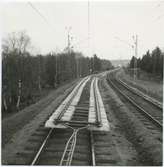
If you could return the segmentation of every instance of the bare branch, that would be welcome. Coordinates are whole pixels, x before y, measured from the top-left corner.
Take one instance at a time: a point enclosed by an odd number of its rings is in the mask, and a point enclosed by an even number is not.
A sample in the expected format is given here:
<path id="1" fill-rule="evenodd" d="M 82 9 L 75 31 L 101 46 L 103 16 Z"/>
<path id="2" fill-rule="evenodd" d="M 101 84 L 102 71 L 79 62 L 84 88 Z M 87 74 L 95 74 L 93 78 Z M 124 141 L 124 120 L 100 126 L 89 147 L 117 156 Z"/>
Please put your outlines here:
<path id="1" fill-rule="evenodd" d="M 2 44 L 2 48 L 5 53 L 14 52 L 22 53 L 22 54 L 26 52 L 27 52 L 28 48 L 29 48 L 31 43 L 30 38 L 26 33 L 25 31 L 20 31 L 22 32 L 18 32 L 16 33 L 14 32 L 8 35 L 6 39 L 3 39 Z"/>

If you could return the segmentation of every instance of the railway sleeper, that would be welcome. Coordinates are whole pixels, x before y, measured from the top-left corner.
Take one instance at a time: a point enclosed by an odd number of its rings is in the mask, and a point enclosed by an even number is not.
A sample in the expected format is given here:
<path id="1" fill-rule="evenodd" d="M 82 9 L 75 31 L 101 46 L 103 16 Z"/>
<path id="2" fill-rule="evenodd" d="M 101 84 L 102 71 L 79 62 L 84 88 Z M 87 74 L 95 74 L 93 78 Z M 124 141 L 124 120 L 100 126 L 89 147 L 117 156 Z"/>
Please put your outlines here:
<path id="1" fill-rule="evenodd" d="M 75 152 L 73 156 L 73 160 L 87 161 L 89 162 L 90 161 L 90 157 L 89 154 L 83 153 Z"/>
<path id="2" fill-rule="evenodd" d="M 90 160 L 89 162 L 80 160 L 73 160 L 71 164 L 73 166 L 90 166 L 91 164 Z"/>
<path id="3" fill-rule="evenodd" d="M 108 165 L 108 166 L 111 165 L 116 165 L 119 161 L 120 163 L 120 159 L 118 159 L 118 157 L 113 156 L 106 154 L 107 155 L 102 154 L 104 155 L 96 155 L 96 163 L 97 165 L 101 165 L 102 163 Z"/>
<path id="4" fill-rule="evenodd" d="M 82 112 L 77 111 L 77 113 L 75 112 L 76 113 L 72 116 L 79 116 L 88 117 L 88 112 L 86 112 L 80 111 Z"/>
<path id="5" fill-rule="evenodd" d="M 27 150 L 32 150 L 37 151 L 38 147 L 42 142 L 38 143 L 40 142 L 29 142 L 29 145 L 27 142 L 27 147 L 26 145 L 24 149 Z"/>
<path id="6" fill-rule="evenodd" d="M 88 111 L 89 102 L 88 105 L 85 106 L 85 107 L 81 105 L 78 104 L 78 106 L 76 106 L 76 110 L 79 112 L 82 111 L 80 112 Z"/>

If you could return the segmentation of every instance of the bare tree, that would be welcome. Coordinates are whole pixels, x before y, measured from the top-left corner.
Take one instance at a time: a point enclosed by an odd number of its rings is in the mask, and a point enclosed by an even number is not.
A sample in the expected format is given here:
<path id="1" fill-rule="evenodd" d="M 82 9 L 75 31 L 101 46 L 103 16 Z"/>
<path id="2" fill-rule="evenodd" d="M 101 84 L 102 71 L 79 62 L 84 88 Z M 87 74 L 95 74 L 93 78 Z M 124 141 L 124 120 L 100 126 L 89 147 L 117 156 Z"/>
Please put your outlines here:
<path id="1" fill-rule="evenodd" d="M 26 33 L 25 31 L 21 31 L 23 32 L 18 32 L 17 40 L 17 44 L 18 50 L 21 54 L 24 54 L 30 46 L 30 38 Z"/>
<path id="2" fill-rule="evenodd" d="M 27 35 L 25 31 L 20 31 L 22 32 L 13 32 L 9 34 L 8 34 L 6 38 L 2 40 L 2 48 L 5 53 L 17 52 L 23 54 L 28 51 L 29 48 L 30 50 L 31 44 L 30 37 Z"/>
<path id="3" fill-rule="evenodd" d="M 2 47 L 4 54 L 2 54 L 7 56 L 9 54 L 16 53 L 19 57 L 20 55 L 20 63 L 19 61 L 20 67 L 20 71 L 18 75 L 19 75 L 18 86 L 18 96 L 17 105 L 16 105 L 19 110 L 19 108 L 21 97 L 22 91 L 21 93 L 22 87 L 22 78 L 23 62 L 23 55 L 25 55 L 30 48 L 31 44 L 30 38 L 26 33 L 25 31 L 20 31 L 22 32 L 14 32 L 8 35 L 6 39 L 3 39 L 2 43 Z"/>
<path id="4" fill-rule="evenodd" d="M 2 42 L 2 49 L 4 53 L 8 54 L 8 53 L 16 51 L 16 44 L 17 46 L 16 42 L 17 44 L 16 33 L 14 32 L 10 34 L 8 34 L 7 38 L 3 39 Z"/>

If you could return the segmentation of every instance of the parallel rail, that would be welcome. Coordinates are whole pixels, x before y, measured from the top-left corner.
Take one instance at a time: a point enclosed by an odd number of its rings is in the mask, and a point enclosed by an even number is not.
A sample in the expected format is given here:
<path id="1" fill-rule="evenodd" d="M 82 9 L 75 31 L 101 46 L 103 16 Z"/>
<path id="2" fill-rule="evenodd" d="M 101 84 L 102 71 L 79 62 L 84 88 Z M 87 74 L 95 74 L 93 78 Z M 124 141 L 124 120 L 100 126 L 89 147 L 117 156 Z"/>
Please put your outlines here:
<path id="1" fill-rule="evenodd" d="M 158 108 L 162 111 L 163 107 L 161 106 L 163 105 L 158 102 L 155 102 L 155 101 L 151 99 L 146 96 L 141 94 L 142 93 L 137 92 L 132 88 L 130 87 L 125 83 L 121 80 L 120 79 L 116 79 L 119 83 L 127 89 L 141 97 L 145 100 L 153 105 Z"/>
<path id="2" fill-rule="evenodd" d="M 124 93 L 115 85 L 111 79 L 108 79 L 108 81 L 121 95 L 125 98 L 135 107 L 143 114 L 151 121 L 158 127 L 160 128 L 161 131 L 163 127 L 163 126 L 161 122 L 160 122 L 146 111 L 145 109 L 141 107 L 131 98 Z"/>

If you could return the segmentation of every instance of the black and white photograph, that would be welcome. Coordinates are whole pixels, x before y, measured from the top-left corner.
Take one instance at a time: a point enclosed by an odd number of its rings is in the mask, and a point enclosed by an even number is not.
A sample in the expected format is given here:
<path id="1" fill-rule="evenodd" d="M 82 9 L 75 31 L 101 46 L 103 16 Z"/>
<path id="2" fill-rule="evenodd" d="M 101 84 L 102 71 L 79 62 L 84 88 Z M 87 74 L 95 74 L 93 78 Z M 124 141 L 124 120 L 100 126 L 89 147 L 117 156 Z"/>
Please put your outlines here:
<path id="1" fill-rule="evenodd" d="M 57 0 L 2 0 L 0 5 L 1 13 L 1 29 L 0 33 L 1 57 L 1 165 L 28 166 L 34 165 L 45 166 L 148 166 L 163 166 L 163 74 L 164 42 L 164 0 Z"/>

